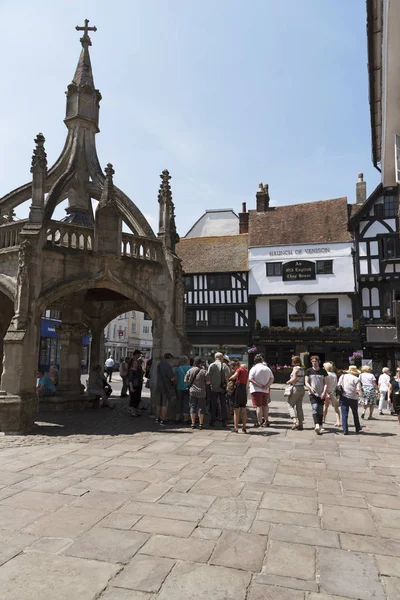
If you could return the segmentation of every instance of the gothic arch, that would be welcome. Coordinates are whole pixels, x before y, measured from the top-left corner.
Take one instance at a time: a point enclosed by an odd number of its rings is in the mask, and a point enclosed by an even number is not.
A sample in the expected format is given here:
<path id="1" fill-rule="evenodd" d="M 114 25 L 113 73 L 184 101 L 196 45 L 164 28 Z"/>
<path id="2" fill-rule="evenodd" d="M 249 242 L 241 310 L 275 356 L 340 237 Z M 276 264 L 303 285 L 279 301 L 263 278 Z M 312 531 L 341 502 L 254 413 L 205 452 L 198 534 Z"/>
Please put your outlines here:
<path id="1" fill-rule="evenodd" d="M 148 307 L 148 312 L 155 318 L 162 315 L 162 310 L 156 301 L 148 293 L 138 289 L 126 282 L 113 282 L 107 279 L 98 280 L 93 284 L 88 284 L 88 280 L 79 278 L 67 282 L 53 283 L 44 289 L 38 300 L 38 307 L 41 314 L 48 306 L 55 303 L 62 298 L 67 297 L 73 294 L 91 289 L 106 289 L 118 293 L 126 298 L 126 305 L 130 305 L 134 304 L 144 307 Z"/>

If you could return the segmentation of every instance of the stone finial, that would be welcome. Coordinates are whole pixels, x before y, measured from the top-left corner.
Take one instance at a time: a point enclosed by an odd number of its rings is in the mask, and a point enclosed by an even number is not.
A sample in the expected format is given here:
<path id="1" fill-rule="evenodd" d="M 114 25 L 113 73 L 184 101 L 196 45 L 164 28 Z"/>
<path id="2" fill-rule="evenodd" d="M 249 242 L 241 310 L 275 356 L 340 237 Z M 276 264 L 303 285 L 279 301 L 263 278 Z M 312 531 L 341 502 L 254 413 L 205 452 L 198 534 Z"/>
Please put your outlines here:
<path id="1" fill-rule="evenodd" d="M 90 46 L 92 45 L 91 40 L 88 34 L 89 31 L 97 32 L 97 28 L 95 26 L 91 27 L 88 26 L 89 20 L 85 18 L 85 22 L 84 26 L 79 26 L 77 25 L 75 29 L 78 31 L 82 31 L 84 32 L 82 38 L 80 38 L 81 43 L 83 47 L 86 45 Z"/>
<path id="2" fill-rule="evenodd" d="M 47 155 L 45 151 L 44 146 L 45 139 L 42 133 L 38 133 L 35 139 L 35 147 L 33 153 L 31 167 L 30 171 L 33 173 L 36 171 L 43 172 L 47 172 Z"/>
<path id="3" fill-rule="evenodd" d="M 358 182 L 362 182 L 364 181 L 363 178 L 364 176 L 362 172 L 361 171 L 358 175 Z"/>
<path id="4" fill-rule="evenodd" d="M 168 202 L 172 202 L 172 195 L 170 183 L 171 177 L 168 170 L 164 169 L 161 174 L 160 177 L 162 181 L 161 182 L 159 191 L 158 198 L 159 203 L 163 201 Z"/>
<path id="5" fill-rule="evenodd" d="M 263 183 L 260 183 L 259 186 L 259 191 L 263 192 L 264 190 L 264 188 Z"/>
<path id="6" fill-rule="evenodd" d="M 112 163 L 108 163 L 104 171 L 106 175 L 103 190 L 100 198 L 99 205 L 103 206 L 111 202 L 115 202 L 114 193 L 113 175 L 115 174 Z"/>
<path id="7" fill-rule="evenodd" d="M 161 181 L 158 196 L 158 201 L 160 205 L 159 214 L 159 229 L 158 236 L 163 239 L 163 244 L 174 252 L 175 244 L 179 242 L 179 237 L 177 233 L 175 219 L 175 210 L 172 198 L 171 186 L 169 182 L 171 178 L 168 170 L 164 169 L 160 175 Z"/>
<path id="8" fill-rule="evenodd" d="M 106 178 L 113 183 L 113 175 L 115 174 L 115 170 L 113 169 L 113 165 L 110 163 L 108 163 L 105 169 Z"/>

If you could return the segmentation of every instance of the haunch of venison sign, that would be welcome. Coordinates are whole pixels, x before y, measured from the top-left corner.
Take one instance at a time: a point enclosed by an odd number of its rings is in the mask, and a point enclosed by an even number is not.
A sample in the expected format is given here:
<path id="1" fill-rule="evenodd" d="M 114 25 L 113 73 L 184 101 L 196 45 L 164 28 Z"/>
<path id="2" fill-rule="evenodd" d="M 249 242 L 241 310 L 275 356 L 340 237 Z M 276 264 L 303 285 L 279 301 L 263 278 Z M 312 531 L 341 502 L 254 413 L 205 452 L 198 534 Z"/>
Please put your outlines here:
<path id="1" fill-rule="evenodd" d="M 297 261 L 292 261 L 282 264 L 282 281 L 316 280 L 315 263 L 310 261 L 299 260 Z"/>

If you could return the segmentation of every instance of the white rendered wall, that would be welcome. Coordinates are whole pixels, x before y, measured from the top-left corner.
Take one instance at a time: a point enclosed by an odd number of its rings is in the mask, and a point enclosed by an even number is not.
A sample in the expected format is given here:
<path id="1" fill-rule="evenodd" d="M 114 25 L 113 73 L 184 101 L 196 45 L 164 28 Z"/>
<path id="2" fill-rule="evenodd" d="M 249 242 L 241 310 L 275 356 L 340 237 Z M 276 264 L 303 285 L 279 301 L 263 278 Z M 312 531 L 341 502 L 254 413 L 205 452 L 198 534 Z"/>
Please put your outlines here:
<path id="1" fill-rule="evenodd" d="M 336 294 L 351 292 L 355 291 L 354 278 L 353 259 L 351 254 L 352 242 L 328 244 L 323 243 L 316 245 L 310 244 L 293 246 L 259 247 L 249 249 L 249 295 L 295 294 L 308 294 L 312 293 L 323 294 L 329 293 Z M 308 260 L 313 262 L 319 260 L 333 260 L 333 275 L 316 275 L 316 280 L 302 281 L 283 281 L 282 276 L 276 277 L 266 277 L 266 262 L 288 262 L 294 260 Z"/>
<path id="2" fill-rule="evenodd" d="M 339 326 L 348 327 L 353 327 L 352 306 L 351 299 L 346 295 L 326 295 L 322 296 L 314 295 L 303 297 L 307 304 L 307 313 L 315 313 L 315 321 L 304 321 L 304 327 L 319 327 L 319 299 L 328 299 L 337 298 L 339 301 Z M 282 296 L 261 296 L 256 299 L 256 317 L 260 322 L 262 326 L 270 326 L 269 315 L 269 300 L 278 299 L 282 299 Z M 288 327 L 301 327 L 301 321 L 289 322 L 289 314 L 296 314 L 295 304 L 298 299 L 297 295 L 285 298 L 288 302 Z"/>

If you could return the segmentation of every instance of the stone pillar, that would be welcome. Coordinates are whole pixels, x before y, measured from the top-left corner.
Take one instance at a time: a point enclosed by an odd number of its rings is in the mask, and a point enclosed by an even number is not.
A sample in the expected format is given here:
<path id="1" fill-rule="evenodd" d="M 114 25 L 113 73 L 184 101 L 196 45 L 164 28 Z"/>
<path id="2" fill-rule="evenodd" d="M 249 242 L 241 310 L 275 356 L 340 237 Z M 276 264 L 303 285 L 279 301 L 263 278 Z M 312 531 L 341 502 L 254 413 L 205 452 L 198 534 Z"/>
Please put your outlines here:
<path id="1" fill-rule="evenodd" d="M 100 324 L 100 319 L 96 318 L 97 319 L 92 319 L 91 332 L 91 343 L 90 347 L 89 368 L 89 372 L 99 363 L 102 367 L 104 363 L 104 330 L 101 323 Z"/>
<path id="2" fill-rule="evenodd" d="M 60 365 L 59 382 L 57 388 L 57 395 L 80 395 L 84 392 L 84 387 L 81 383 L 82 340 L 82 336 L 87 333 L 87 327 L 80 323 L 76 323 L 62 322 L 59 328 L 61 350 Z"/>
<path id="3" fill-rule="evenodd" d="M 11 324 L 4 338 L 3 357 L 3 369 L 0 388 L 0 431 L 10 434 L 28 433 L 32 428 L 34 423 L 34 416 L 37 410 L 38 404 L 36 390 L 37 374 L 37 365 L 40 331 L 40 319 L 31 318 L 26 329 L 15 329 L 15 324 Z"/>

